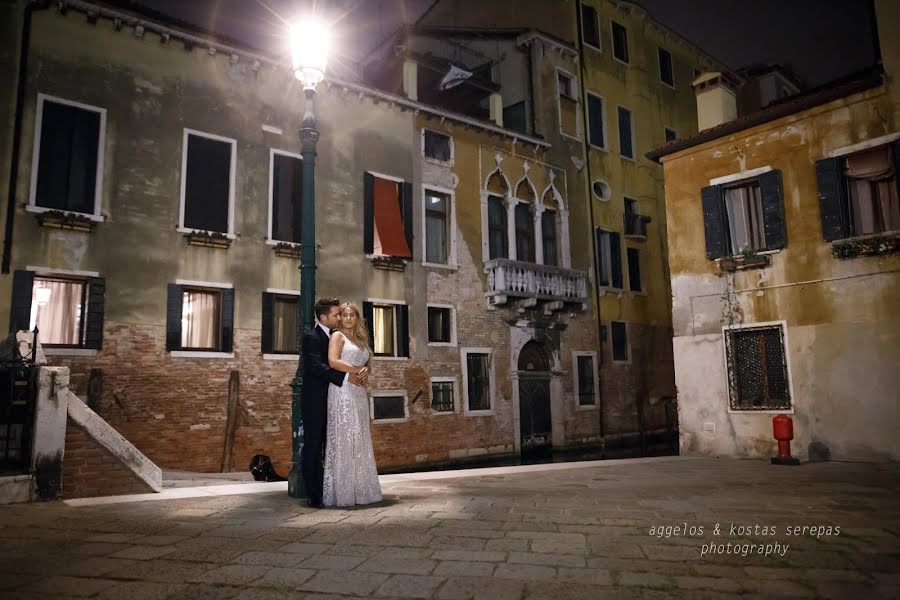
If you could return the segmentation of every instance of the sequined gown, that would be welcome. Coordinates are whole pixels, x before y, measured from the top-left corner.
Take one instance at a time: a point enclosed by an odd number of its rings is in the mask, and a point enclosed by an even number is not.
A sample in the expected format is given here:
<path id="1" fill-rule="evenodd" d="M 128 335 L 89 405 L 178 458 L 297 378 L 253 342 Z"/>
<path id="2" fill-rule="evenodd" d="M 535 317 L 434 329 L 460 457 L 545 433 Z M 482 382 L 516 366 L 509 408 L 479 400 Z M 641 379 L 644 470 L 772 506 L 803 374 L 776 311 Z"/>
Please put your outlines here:
<path id="1" fill-rule="evenodd" d="M 328 506 L 351 506 L 382 501 L 382 495 L 375 463 L 369 423 L 369 401 L 366 389 L 346 382 L 341 387 L 330 384 L 327 399 L 327 424 L 325 465 L 323 489 L 323 505 Z M 341 359 L 355 366 L 365 366 L 369 356 L 366 349 L 358 347 L 345 337 L 341 355 Z"/>

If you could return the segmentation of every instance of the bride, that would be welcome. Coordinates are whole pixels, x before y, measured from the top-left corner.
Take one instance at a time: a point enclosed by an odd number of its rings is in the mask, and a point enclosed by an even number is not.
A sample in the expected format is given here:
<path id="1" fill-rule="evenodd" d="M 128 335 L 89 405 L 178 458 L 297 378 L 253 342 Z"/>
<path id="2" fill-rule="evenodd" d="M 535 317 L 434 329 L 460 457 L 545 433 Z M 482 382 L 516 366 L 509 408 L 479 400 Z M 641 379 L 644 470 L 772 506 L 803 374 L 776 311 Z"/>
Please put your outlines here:
<path id="1" fill-rule="evenodd" d="M 336 386 L 331 384 L 328 391 L 326 449 L 323 490 L 323 506 L 350 506 L 378 502 L 383 500 L 375 463 L 369 424 L 369 400 L 366 388 L 355 385 Z M 368 332 L 360 316 L 359 309 L 353 303 L 343 303 L 340 308 L 340 328 L 331 334 L 328 351 L 328 360 L 331 368 L 348 373 L 369 372 L 371 356 L 368 346 Z"/>

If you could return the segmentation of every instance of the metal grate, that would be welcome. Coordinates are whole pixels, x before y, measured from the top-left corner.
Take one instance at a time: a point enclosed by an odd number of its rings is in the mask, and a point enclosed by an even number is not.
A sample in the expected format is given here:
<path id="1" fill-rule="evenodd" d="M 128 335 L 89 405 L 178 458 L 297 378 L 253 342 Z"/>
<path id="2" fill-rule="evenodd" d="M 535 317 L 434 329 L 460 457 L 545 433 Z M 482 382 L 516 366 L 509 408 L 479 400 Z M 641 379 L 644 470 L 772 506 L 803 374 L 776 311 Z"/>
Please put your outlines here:
<path id="1" fill-rule="evenodd" d="M 782 326 L 768 326 L 764 327 L 752 327 L 727 330 L 725 336 L 728 370 L 728 379 L 730 406 L 731 410 L 786 410 L 791 408 L 790 391 L 784 347 L 784 335 Z"/>
<path id="2" fill-rule="evenodd" d="M 0 351 L 0 472 L 10 472 L 23 473 L 27 471 L 30 464 L 33 427 L 37 390 L 37 376 L 39 368 L 35 363 L 36 353 L 34 349 L 25 356 L 20 355 L 18 343 Z M 37 328 L 35 328 L 33 340 L 37 340 Z M 36 347 L 36 341 L 31 347 Z"/>
<path id="3" fill-rule="evenodd" d="M 432 382 L 432 409 L 437 412 L 454 412 L 453 382 Z"/>

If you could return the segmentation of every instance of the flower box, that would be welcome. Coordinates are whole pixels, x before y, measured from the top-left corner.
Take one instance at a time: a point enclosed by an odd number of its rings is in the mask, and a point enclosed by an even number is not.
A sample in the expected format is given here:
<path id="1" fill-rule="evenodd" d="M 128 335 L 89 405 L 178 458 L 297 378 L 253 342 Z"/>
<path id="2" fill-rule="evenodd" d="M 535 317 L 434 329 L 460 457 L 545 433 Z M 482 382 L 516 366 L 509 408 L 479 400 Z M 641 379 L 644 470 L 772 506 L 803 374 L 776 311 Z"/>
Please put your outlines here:
<path id="1" fill-rule="evenodd" d="M 274 246 L 274 254 L 279 257 L 298 259 L 301 258 L 301 247 L 299 244 L 279 243 Z"/>
<path id="2" fill-rule="evenodd" d="M 404 271 L 408 259 L 402 257 L 390 256 L 376 256 L 372 257 L 373 268 L 393 271 Z"/>
<path id="3" fill-rule="evenodd" d="M 771 265 L 771 259 L 769 255 L 749 254 L 722 258 L 717 261 L 719 272 L 732 272 L 742 270 L 765 268 Z"/>
<path id="4" fill-rule="evenodd" d="M 94 221 L 83 215 L 59 211 L 47 211 L 36 215 L 38 223 L 43 227 L 62 229 L 85 232 L 91 232 L 94 225 Z"/>
<path id="5" fill-rule="evenodd" d="M 834 258 L 843 259 L 850 259 L 859 256 L 867 256 L 891 253 L 900 249 L 900 234 L 894 232 L 893 234 L 877 235 L 863 238 L 859 238 L 835 241 L 832 245 L 832 254 Z"/>
<path id="6" fill-rule="evenodd" d="M 197 231 L 184 234 L 189 245 L 196 246 L 226 249 L 230 247 L 232 240 L 228 238 L 226 234 L 217 232 Z"/>

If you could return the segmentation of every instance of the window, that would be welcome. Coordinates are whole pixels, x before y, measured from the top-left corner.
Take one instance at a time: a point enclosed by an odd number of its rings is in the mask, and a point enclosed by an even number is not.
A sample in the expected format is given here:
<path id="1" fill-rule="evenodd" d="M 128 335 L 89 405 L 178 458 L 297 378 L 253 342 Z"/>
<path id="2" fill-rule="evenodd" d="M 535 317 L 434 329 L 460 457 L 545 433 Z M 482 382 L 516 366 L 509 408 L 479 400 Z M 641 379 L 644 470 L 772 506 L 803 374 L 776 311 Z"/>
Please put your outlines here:
<path id="1" fill-rule="evenodd" d="M 900 230 L 900 178 L 896 175 L 900 161 L 900 140 L 844 156 L 817 161 L 816 166 L 823 236 L 828 241 L 863 235 L 875 234 Z"/>
<path id="2" fill-rule="evenodd" d="M 631 291 L 636 292 L 640 292 L 644 291 L 642 286 L 640 264 L 640 254 L 639 249 L 633 248 L 626 248 L 627 259 L 629 275 L 629 286 Z"/>
<path id="3" fill-rule="evenodd" d="M 461 354 L 465 383 L 465 400 L 466 412 L 491 411 L 491 395 L 493 374 L 492 369 L 491 353 L 490 349 L 478 348 L 480 349 L 462 349 Z"/>
<path id="4" fill-rule="evenodd" d="M 613 56 L 617 59 L 625 63 L 629 62 L 627 31 L 625 27 L 615 21 L 611 21 L 613 52 Z"/>
<path id="5" fill-rule="evenodd" d="M 428 332 L 428 340 L 429 344 L 450 344 L 454 343 L 454 334 L 453 311 L 452 307 L 440 305 L 429 305 L 427 308 Z"/>
<path id="6" fill-rule="evenodd" d="M 450 232 L 450 200 L 449 195 L 426 189 L 424 193 L 425 213 L 425 259 L 427 263 L 442 264 L 448 264 L 449 260 Z"/>
<path id="7" fill-rule="evenodd" d="M 729 401 L 731 410 L 790 410 L 792 406 L 783 325 L 726 328 L 724 332 L 728 373 Z"/>
<path id="8" fill-rule="evenodd" d="M 488 201 L 489 259 L 508 258 L 508 243 L 507 212 L 504 199 L 496 196 L 489 196 Z"/>
<path id="9" fill-rule="evenodd" d="M 104 311 L 105 279 L 93 274 L 59 272 L 59 273 L 19 270 L 14 272 L 10 318 L 11 331 L 38 328 L 38 341 L 49 348 L 78 348 L 96 350 L 101 349 Z"/>
<path id="10" fill-rule="evenodd" d="M 279 293 L 271 290 L 262 294 L 262 353 L 267 354 L 285 354 L 296 355 L 298 351 L 297 329 L 298 307 L 298 295 L 294 293 Z"/>
<path id="11" fill-rule="evenodd" d="M 634 134 L 631 111 L 622 107 L 618 107 L 619 146 L 619 151 L 622 156 L 633 159 L 635 157 L 634 144 Z"/>
<path id="12" fill-rule="evenodd" d="M 677 132 L 673 129 L 667 127 L 664 129 L 665 141 L 669 142 L 674 140 L 677 139 Z"/>
<path id="13" fill-rule="evenodd" d="M 180 229 L 207 231 L 233 235 L 233 208 L 236 141 L 230 139 L 185 129 L 184 133 L 181 194 L 182 193 Z"/>
<path id="14" fill-rule="evenodd" d="M 783 248 L 786 244 L 785 221 L 782 194 L 781 172 L 777 170 L 766 170 L 759 176 L 704 188 L 701 192 L 707 253 L 710 260 L 730 255 Z"/>
<path id="15" fill-rule="evenodd" d="M 557 70 L 558 96 L 559 101 L 560 131 L 565 134 L 570 136 L 577 137 L 578 133 L 578 128 L 577 93 L 575 85 L 575 78 L 567 73 Z"/>
<path id="16" fill-rule="evenodd" d="M 597 251 L 598 286 L 616 289 L 622 289 L 623 285 L 620 252 L 620 234 L 616 232 L 605 231 L 599 229 L 595 231 Z"/>
<path id="17" fill-rule="evenodd" d="M 274 241 L 300 243 L 302 226 L 301 220 L 302 200 L 302 161 L 300 157 L 272 149 L 270 164 L 270 224 L 269 239 Z"/>
<path id="18" fill-rule="evenodd" d="M 534 221 L 531 210 L 531 206 L 528 203 L 518 202 L 514 208 L 515 222 L 516 246 L 516 260 L 527 262 L 535 262 L 535 248 Z"/>
<path id="19" fill-rule="evenodd" d="M 408 306 L 404 304 L 393 303 L 385 301 L 370 300 L 363 303 L 363 316 L 368 327 L 374 356 L 379 357 L 409 357 Z"/>
<path id="20" fill-rule="evenodd" d="M 451 378 L 431 378 L 431 407 L 433 412 L 444 413 L 451 413 L 455 411 L 455 391 L 454 393 L 455 381 Z"/>
<path id="21" fill-rule="evenodd" d="M 603 149 L 606 149 L 606 127 L 605 120 L 604 103 L 601 97 L 589 92 L 587 95 L 587 102 L 589 122 L 589 142 L 592 146 Z"/>
<path id="22" fill-rule="evenodd" d="M 404 391 L 392 391 L 378 392 L 372 395 L 372 419 L 375 421 L 390 421 L 403 420 L 407 418 L 406 397 Z"/>
<path id="23" fill-rule="evenodd" d="M 576 352 L 573 353 L 575 361 L 575 388 L 577 400 L 577 406 L 582 407 L 590 407 L 598 404 L 598 374 L 596 368 L 596 354 L 592 352 Z"/>
<path id="24" fill-rule="evenodd" d="M 611 329 L 612 344 L 613 348 L 612 357 L 613 362 L 628 362 L 628 349 L 626 324 L 622 322 L 611 322 Z"/>
<path id="25" fill-rule="evenodd" d="M 371 255 L 412 258 L 412 185 L 401 180 L 366 172 L 364 178 L 364 252 Z"/>
<path id="26" fill-rule="evenodd" d="M 56 210 L 99 216 L 103 166 L 106 110 L 39 94 L 35 132 L 36 143 L 34 148 L 32 181 L 29 204 L 35 211 Z"/>
<path id="27" fill-rule="evenodd" d="M 597 13 L 594 7 L 581 3 L 582 34 L 582 38 L 585 44 L 593 47 L 597 49 L 601 48 L 599 23 Z"/>
<path id="28" fill-rule="evenodd" d="M 665 84 L 671 87 L 674 87 L 674 76 L 672 56 L 670 52 L 662 48 L 658 48 L 658 54 L 660 74 L 660 80 Z"/>
<path id="29" fill-rule="evenodd" d="M 166 348 L 170 352 L 181 351 L 231 353 L 233 345 L 234 290 L 229 284 L 179 281 L 168 285 Z"/>
<path id="30" fill-rule="evenodd" d="M 447 135 L 427 130 L 423 130 L 423 142 L 424 156 L 431 159 L 442 162 L 451 163 L 453 158 L 452 145 L 452 138 Z"/>
<path id="31" fill-rule="evenodd" d="M 624 201 L 624 233 L 626 237 L 642 239 L 646 239 L 647 231 L 647 224 L 651 219 L 644 215 L 638 213 L 638 201 L 625 196 Z"/>
<path id="32" fill-rule="evenodd" d="M 559 262 L 558 258 L 556 220 L 556 211 L 545 208 L 541 216 L 542 247 L 543 253 L 543 264 L 551 266 L 558 266 Z"/>

